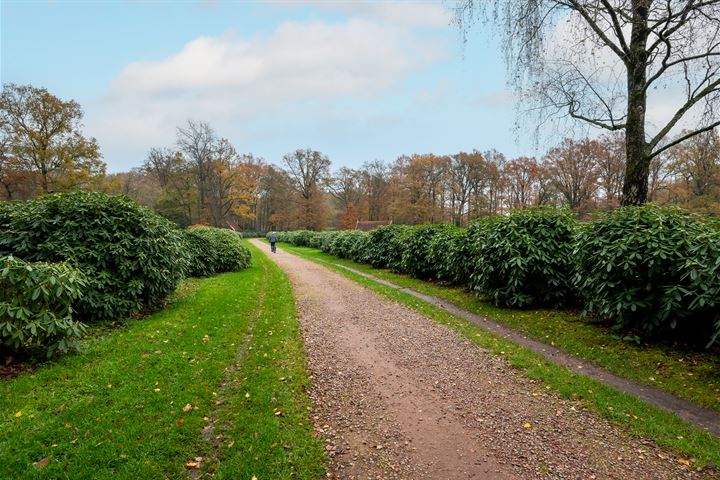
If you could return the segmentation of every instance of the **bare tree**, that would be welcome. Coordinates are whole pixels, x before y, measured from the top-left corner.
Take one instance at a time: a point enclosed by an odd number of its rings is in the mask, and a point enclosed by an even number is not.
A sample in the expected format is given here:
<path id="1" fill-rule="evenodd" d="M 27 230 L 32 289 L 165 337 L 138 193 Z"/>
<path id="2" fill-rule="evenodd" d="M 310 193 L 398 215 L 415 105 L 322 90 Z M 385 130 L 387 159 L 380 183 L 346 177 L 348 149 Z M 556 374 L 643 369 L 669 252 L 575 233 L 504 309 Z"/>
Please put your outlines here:
<path id="1" fill-rule="evenodd" d="M 282 156 L 293 185 L 300 197 L 300 204 L 298 205 L 297 218 L 299 225 L 304 228 L 319 229 L 323 226 L 324 207 L 320 185 L 325 182 L 329 175 L 330 159 L 320 152 L 309 149 L 300 149 Z"/>
<path id="2" fill-rule="evenodd" d="M 623 175 L 625 168 L 625 143 L 624 136 L 617 132 L 614 132 L 601 136 L 598 141 L 601 146 L 597 160 L 600 187 L 604 196 L 604 202 L 606 207 L 614 207 L 618 205 L 621 199 L 623 182 Z"/>
<path id="3" fill-rule="evenodd" d="M 451 161 L 449 170 L 451 206 L 452 210 L 453 222 L 457 225 L 462 225 L 465 221 L 469 213 L 468 207 L 472 193 L 479 190 L 482 185 L 486 184 L 488 170 L 487 163 L 480 152 L 474 151 L 470 153 L 461 152 L 451 156 Z"/>
<path id="4" fill-rule="evenodd" d="M 545 204 L 547 184 L 547 176 L 542 165 L 537 162 L 535 158 L 524 157 L 520 157 L 505 164 L 502 173 L 504 178 L 507 183 L 508 195 L 506 199 L 509 208 L 525 208 L 534 205 Z"/>
<path id="5" fill-rule="evenodd" d="M 386 219 L 388 208 L 389 172 L 389 168 L 387 164 L 380 160 L 373 160 L 375 161 L 365 163 L 362 168 L 364 188 L 367 196 L 368 210 L 368 220 L 374 221 Z"/>
<path id="6" fill-rule="evenodd" d="M 587 139 L 580 141 L 574 141 L 566 138 L 560 145 L 549 150 L 545 158 L 545 162 L 550 172 L 553 183 L 559 192 L 564 196 L 567 203 L 572 210 L 587 206 L 599 186 L 598 184 L 599 174 L 598 161 L 602 147 L 597 141 Z"/>
<path id="7" fill-rule="evenodd" d="M 477 19 L 498 23 L 504 35 L 507 63 L 511 73 L 511 84 L 528 99 L 535 101 L 535 111 L 540 113 L 540 124 L 550 118 L 562 117 L 579 120 L 606 130 L 625 132 L 626 165 L 622 204 L 643 204 L 648 196 L 648 181 L 651 161 L 666 150 L 720 124 L 716 109 L 720 95 L 720 0 L 459 0 L 455 17 L 463 29 Z M 653 128 L 647 120 L 648 97 L 652 89 L 677 88 L 683 90 L 683 98 L 663 125 Z M 664 141 L 680 123 L 692 121 L 694 127 L 671 141 Z M 661 101 L 667 103 L 666 95 Z"/>
<path id="8" fill-rule="evenodd" d="M 299 149 L 283 156 L 283 160 L 294 183 L 299 192 L 305 199 L 309 199 L 313 192 L 323 182 L 327 179 L 331 162 L 328 158 L 320 152 L 309 149 Z"/>
<path id="9" fill-rule="evenodd" d="M 686 185 L 689 196 L 704 196 L 711 195 L 714 190 L 720 191 L 720 135 L 715 131 L 708 131 L 689 140 L 668 150 L 670 161 L 670 167 L 674 174 L 680 178 Z"/>
<path id="10" fill-rule="evenodd" d="M 237 167 L 239 160 L 239 156 L 228 140 L 223 138 L 218 141 L 213 149 L 211 162 L 206 182 L 207 192 L 206 190 L 207 210 L 211 226 L 223 227 L 227 225 L 235 204 L 236 199 L 233 194 L 233 190 L 238 172 Z"/>
<path id="11" fill-rule="evenodd" d="M 199 208 L 202 215 L 205 211 L 207 200 L 209 185 L 209 180 L 212 173 L 212 162 L 218 140 L 214 131 L 208 123 L 189 120 L 186 127 L 177 127 L 177 146 L 194 168 L 197 179 L 197 184 Z"/>
<path id="12" fill-rule="evenodd" d="M 361 171 L 342 166 L 328 182 L 328 189 L 335 202 L 340 213 L 339 228 L 353 228 L 358 220 L 363 216 L 363 212 L 365 205 L 365 185 L 363 181 L 363 175 Z"/>

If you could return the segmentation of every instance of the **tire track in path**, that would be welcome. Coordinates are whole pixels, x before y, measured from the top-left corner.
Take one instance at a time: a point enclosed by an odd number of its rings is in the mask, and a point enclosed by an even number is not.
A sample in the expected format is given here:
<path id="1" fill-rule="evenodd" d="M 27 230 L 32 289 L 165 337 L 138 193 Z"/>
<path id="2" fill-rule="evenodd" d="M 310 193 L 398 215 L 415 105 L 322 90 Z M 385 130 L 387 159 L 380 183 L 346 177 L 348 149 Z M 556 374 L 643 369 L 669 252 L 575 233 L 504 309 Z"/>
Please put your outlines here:
<path id="1" fill-rule="evenodd" d="M 679 463 L 673 454 L 646 440 L 632 438 L 594 414 L 545 390 L 542 385 L 517 373 L 502 360 L 471 344 L 457 333 L 405 307 L 392 302 L 326 268 L 279 250 L 273 255 L 265 242 L 253 241 L 288 273 L 294 288 L 312 378 L 310 395 L 314 403 L 313 417 L 317 434 L 324 436 L 330 460 L 328 470 L 331 478 L 467 479 L 582 478 L 652 479 L 711 478 L 712 471 L 697 472 Z"/>

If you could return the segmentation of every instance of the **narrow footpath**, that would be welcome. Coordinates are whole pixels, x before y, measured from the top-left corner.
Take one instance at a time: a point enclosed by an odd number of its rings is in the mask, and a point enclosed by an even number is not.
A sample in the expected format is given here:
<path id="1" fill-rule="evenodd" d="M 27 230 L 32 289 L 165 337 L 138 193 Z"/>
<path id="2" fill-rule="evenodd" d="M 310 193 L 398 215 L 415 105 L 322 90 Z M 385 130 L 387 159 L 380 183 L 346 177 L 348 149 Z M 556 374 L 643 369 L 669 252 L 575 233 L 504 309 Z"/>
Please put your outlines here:
<path id="1" fill-rule="evenodd" d="M 329 269 L 279 250 L 273 255 L 265 242 L 253 241 L 287 272 L 293 285 L 311 374 L 310 395 L 314 403 L 313 416 L 316 432 L 324 438 L 330 459 L 328 468 L 331 478 L 354 479 L 516 479 L 539 478 L 585 479 L 657 479 L 712 478 L 716 471 L 695 472 L 680 463 L 675 455 L 647 440 L 632 438 L 597 415 L 546 390 L 541 383 L 526 378 L 508 366 L 505 361 L 471 344 L 457 333 L 405 307 L 387 300 Z"/>

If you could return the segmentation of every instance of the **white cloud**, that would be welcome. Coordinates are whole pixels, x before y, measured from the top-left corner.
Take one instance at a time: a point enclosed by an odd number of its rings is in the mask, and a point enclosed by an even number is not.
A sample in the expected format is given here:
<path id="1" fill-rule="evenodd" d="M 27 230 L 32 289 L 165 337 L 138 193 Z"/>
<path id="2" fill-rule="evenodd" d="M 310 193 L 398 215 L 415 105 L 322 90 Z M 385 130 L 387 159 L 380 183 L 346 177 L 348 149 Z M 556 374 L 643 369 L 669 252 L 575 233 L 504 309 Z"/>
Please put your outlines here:
<path id="1" fill-rule="evenodd" d="M 111 83 L 105 96 L 88 113 L 88 126 L 103 144 L 113 148 L 144 148 L 173 142 L 175 127 L 192 118 L 209 121 L 222 134 L 243 120 L 256 119 L 287 112 L 313 101 L 318 106 L 341 99 L 373 99 L 381 95 L 411 74 L 447 57 L 449 47 L 432 36 L 420 35 L 409 27 L 377 23 L 362 19 L 351 19 L 342 23 L 302 22 L 281 23 L 274 32 L 265 36 L 246 37 L 230 34 L 219 37 L 199 37 L 189 42 L 176 54 L 160 60 L 134 62 L 126 66 Z M 313 116 L 315 109 L 306 112 Z"/>

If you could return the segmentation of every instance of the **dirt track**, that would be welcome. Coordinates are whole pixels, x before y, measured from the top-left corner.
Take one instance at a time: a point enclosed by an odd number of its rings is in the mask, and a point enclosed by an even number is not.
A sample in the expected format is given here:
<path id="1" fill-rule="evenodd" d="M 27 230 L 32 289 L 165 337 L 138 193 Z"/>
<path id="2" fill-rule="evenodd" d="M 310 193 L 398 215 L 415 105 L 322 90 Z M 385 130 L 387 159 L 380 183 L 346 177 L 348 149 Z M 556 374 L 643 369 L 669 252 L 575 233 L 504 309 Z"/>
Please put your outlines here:
<path id="1" fill-rule="evenodd" d="M 313 417 L 317 433 L 325 437 L 330 458 L 329 471 L 332 478 L 365 479 L 373 478 L 432 479 L 618 478 L 625 479 L 713 478 L 711 471 L 695 472 L 679 462 L 677 457 L 647 441 L 632 438 L 594 414 L 547 391 L 541 384 L 526 378 L 507 366 L 503 359 L 484 352 L 447 327 L 439 325 L 413 311 L 392 302 L 330 270 L 279 250 L 272 256 L 266 243 L 254 242 L 287 272 L 294 286 L 312 380 L 310 394 L 314 403 Z"/>

